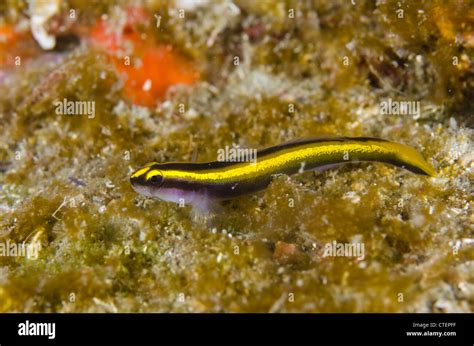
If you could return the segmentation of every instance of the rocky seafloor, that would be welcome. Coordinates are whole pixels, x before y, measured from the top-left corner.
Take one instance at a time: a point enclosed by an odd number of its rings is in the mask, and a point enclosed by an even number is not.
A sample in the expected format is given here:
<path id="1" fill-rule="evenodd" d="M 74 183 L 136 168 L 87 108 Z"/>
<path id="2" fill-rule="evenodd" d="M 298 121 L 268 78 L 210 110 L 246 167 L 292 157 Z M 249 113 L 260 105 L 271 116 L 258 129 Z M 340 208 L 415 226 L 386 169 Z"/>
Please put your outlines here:
<path id="1" fill-rule="evenodd" d="M 111 59 L 109 49 L 88 44 L 89 27 L 105 15 L 112 26 L 120 27 L 130 14 L 124 8 L 128 2 L 62 1 L 55 20 L 76 36 L 65 49 L 44 50 L 33 40 L 0 45 L 0 234 L 2 244 L 30 244 L 38 249 L 37 256 L 0 256 L 0 312 L 474 312 L 474 219 L 472 208 L 474 97 L 474 5 L 472 1 L 354 1 L 204 1 L 192 5 L 187 1 L 148 1 L 132 3 L 150 15 L 135 30 L 158 47 L 163 44 L 180 54 L 177 65 L 196 70 L 195 79 L 163 86 L 165 92 L 151 99 L 128 88 Z M 437 169 L 436 178 L 415 175 L 389 165 L 357 163 L 319 173 L 309 172 L 293 176 L 278 176 L 265 191 L 223 203 L 210 223 L 194 218 L 192 209 L 140 196 L 130 187 L 130 172 L 151 161 L 213 161 L 218 149 L 234 144 L 255 149 L 299 138 L 321 135 L 362 136 L 379 137 L 413 146 Z M 29 26 L 28 2 L 6 0 L 0 7 L 0 25 L 18 30 Z M 55 101 L 66 99 L 95 101 L 95 116 L 56 114 Z M 324 247 L 331 242 L 364 244 L 364 257 L 324 257 Z M 417 114 L 382 114 L 381 105 L 388 101 L 420 102 Z M 72 8 L 78 12 L 74 23 L 68 26 L 64 23 Z M 52 25 L 46 28 L 60 43 L 61 30 Z M 7 62 L 28 55 L 21 65 Z"/>

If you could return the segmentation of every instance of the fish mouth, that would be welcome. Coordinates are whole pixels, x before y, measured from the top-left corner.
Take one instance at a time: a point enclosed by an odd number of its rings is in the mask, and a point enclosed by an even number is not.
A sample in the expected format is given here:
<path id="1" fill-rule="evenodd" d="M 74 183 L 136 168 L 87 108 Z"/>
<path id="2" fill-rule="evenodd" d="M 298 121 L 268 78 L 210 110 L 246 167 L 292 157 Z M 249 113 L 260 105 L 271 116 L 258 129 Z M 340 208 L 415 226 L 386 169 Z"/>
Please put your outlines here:
<path id="1" fill-rule="evenodd" d="M 147 197 L 155 197 L 152 190 L 154 190 L 149 186 L 142 185 L 136 182 L 134 182 L 131 178 L 131 185 L 132 187 L 135 191 L 136 192 Z"/>

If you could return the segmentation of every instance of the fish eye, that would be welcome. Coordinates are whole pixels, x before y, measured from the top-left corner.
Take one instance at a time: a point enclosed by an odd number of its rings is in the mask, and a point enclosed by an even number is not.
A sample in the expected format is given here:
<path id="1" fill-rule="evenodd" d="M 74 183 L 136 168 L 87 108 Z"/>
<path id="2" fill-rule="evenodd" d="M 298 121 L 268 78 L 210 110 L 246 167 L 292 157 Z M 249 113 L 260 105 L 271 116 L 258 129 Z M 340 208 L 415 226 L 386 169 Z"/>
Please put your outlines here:
<path id="1" fill-rule="evenodd" d="M 147 180 L 151 183 L 155 185 L 160 184 L 163 180 L 163 176 L 161 174 L 157 174 L 152 176 Z"/>

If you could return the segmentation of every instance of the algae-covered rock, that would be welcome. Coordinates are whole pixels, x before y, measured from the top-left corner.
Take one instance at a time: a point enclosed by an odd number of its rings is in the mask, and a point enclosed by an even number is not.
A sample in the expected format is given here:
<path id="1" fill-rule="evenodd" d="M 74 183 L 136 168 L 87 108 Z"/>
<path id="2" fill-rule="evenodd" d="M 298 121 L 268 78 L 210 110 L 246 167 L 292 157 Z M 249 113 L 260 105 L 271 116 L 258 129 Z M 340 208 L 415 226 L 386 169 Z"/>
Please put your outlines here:
<path id="1" fill-rule="evenodd" d="M 61 1 L 59 14 L 45 24 L 51 35 L 75 37 L 64 50 L 44 51 L 37 47 L 27 24 L 24 4 L 9 0 L 0 5 L 0 54 L 6 54 L 0 72 L 0 311 L 72 312 L 473 312 L 474 220 L 472 211 L 474 88 L 473 41 L 474 11 L 470 1 L 243 1 L 205 1 L 185 8 L 181 1 L 142 1 L 133 6 L 121 1 Z M 317 135 L 374 136 L 414 146 L 435 168 L 438 175 L 432 179 L 382 164 L 354 163 L 328 171 L 276 177 L 266 190 L 222 203 L 211 215 L 196 217 L 191 208 L 140 196 L 131 189 L 129 177 L 133 170 L 149 162 L 216 160 L 217 150 L 226 146 L 257 148 Z M 399 102 L 414 105 L 413 112 L 382 108 Z M 148 101 L 159 80 L 166 92 Z"/>

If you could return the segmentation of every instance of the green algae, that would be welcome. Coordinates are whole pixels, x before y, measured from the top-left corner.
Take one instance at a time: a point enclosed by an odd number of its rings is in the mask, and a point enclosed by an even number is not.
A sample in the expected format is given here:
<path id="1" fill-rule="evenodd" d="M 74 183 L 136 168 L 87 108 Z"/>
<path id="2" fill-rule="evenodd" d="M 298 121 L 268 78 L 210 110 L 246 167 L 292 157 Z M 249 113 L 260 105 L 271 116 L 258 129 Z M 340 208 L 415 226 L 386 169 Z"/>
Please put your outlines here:
<path id="1" fill-rule="evenodd" d="M 123 312 L 171 311 L 176 312 L 334 312 L 473 311 L 474 294 L 472 190 L 472 91 L 472 46 L 451 41 L 438 28 L 446 25 L 430 13 L 441 10 L 452 14 L 454 30 L 461 35 L 471 30 L 469 18 L 458 20 L 468 3 L 420 2 L 416 5 L 391 1 L 324 2 L 311 5 L 307 2 L 235 1 L 241 13 L 224 17 L 216 2 L 188 13 L 185 21 L 174 16 L 172 3 L 147 3 L 150 9 L 163 15 L 162 29 L 153 32 L 157 41 L 171 44 L 194 59 L 204 72 L 204 80 L 191 88 L 176 87 L 154 110 L 131 105 L 124 98 L 119 79 L 102 53 L 79 47 L 57 63 L 24 66 L 0 87 L 1 131 L 1 161 L 5 163 L 0 175 L 1 239 L 40 245 L 38 260 L 0 256 L 0 311 Z M 380 164 L 351 164 L 332 171 L 278 177 L 265 192 L 225 202 L 210 223 L 194 219 L 190 208 L 143 198 L 130 189 L 130 171 L 150 161 L 214 160 L 218 149 L 233 143 L 257 148 L 301 137 L 326 135 L 377 136 L 412 145 L 434 164 L 440 176 L 432 180 Z M 64 98 L 96 101 L 96 115 L 92 120 L 84 116 L 67 117 L 55 114 L 53 101 Z M 379 114 L 379 103 L 387 98 L 422 101 L 422 116 Z M 323 257 L 324 245 L 333 242 L 363 242 L 365 258 Z M 96 17 L 114 7 L 113 1 L 103 7 L 88 6 L 89 2 L 73 1 L 64 4 Z M 290 244 L 298 255 L 286 262 L 277 256 L 277 243 Z M 212 45 L 207 43 L 218 17 L 223 21 Z M 460 67 L 451 65 L 453 53 L 468 62 Z M 400 5 L 404 11 L 405 20 L 396 17 Z M 294 20 L 287 16 L 291 8 L 296 9 Z M 242 58 L 237 66 L 232 63 L 235 56 Z M 420 26 L 420 10 L 426 14 Z"/>

